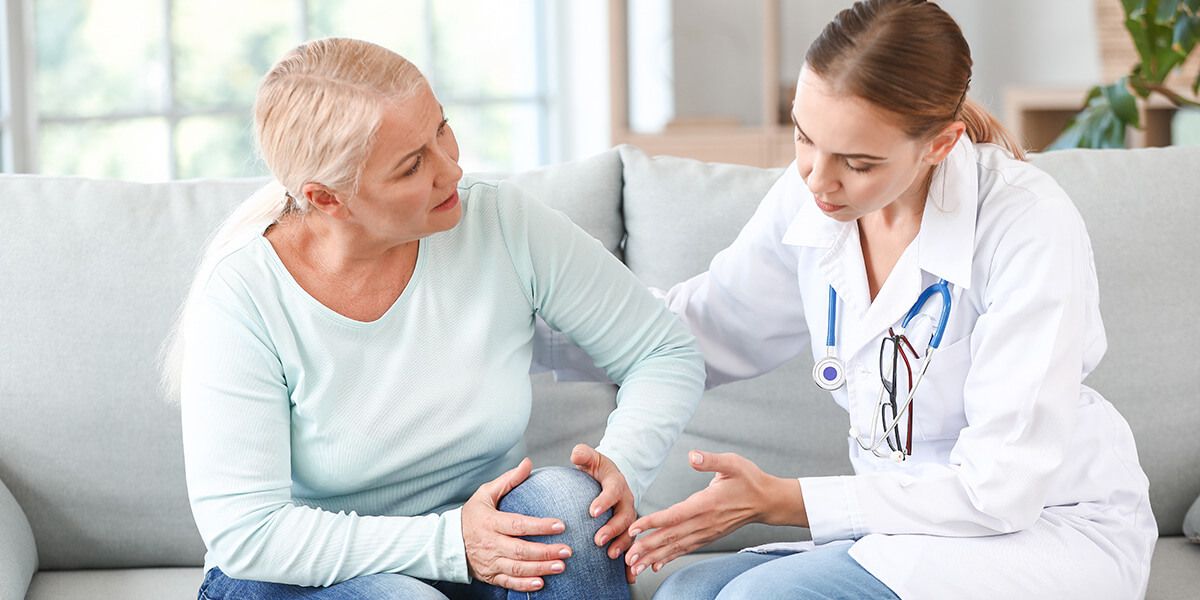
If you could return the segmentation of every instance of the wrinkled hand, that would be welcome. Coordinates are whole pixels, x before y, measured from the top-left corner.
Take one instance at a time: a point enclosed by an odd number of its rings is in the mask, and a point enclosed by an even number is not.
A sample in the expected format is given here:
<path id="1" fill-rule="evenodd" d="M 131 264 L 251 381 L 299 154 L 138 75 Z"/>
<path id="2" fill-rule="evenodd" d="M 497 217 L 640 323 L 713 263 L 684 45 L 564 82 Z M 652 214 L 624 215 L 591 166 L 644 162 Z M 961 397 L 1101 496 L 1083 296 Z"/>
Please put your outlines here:
<path id="1" fill-rule="evenodd" d="M 511 590 L 530 592 L 541 589 L 544 585 L 543 576 L 561 573 L 565 567 L 563 560 L 571 556 L 571 549 L 564 544 L 543 544 L 520 539 L 525 536 L 552 535 L 562 533 L 565 527 L 561 520 L 550 518 L 538 518 L 498 511 L 497 507 L 502 497 L 529 477 L 533 463 L 526 457 L 518 466 L 480 487 L 464 505 L 462 511 L 462 527 L 469 573 L 474 579 Z"/>
<path id="2" fill-rule="evenodd" d="M 648 530 L 654 530 L 637 539 L 626 556 L 626 563 L 636 578 L 647 566 L 657 572 L 667 563 L 732 532 L 746 524 L 758 521 L 779 524 L 807 519 L 803 514 L 803 501 L 798 480 L 777 478 L 763 472 L 752 461 L 733 453 L 716 454 L 692 450 L 688 457 L 693 470 L 715 473 L 708 486 L 675 505 L 639 519 L 630 526 L 630 533 L 635 537 Z"/>
<path id="3" fill-rule="evenodd" d="M 586 444 L 577 444 L 571 454 L 571 462 L 578 468 L 588 474 L 600 484 L 601 492 L 593 501 L 589 508 L 589 515 L 596 517 L 611 508 L 613 512 L 607 523 L 597 531 L 594 541 L 599 547 L 609 543 L 607 554 L 611 559 L 616 559 L 630 548 L 634 540 L 627 530 L 637 517 L 633 494 L 624 476 L 610 459 Z M 631 584 L 633 580 L 632 573 L 627 567 L 627 578 Z"/>

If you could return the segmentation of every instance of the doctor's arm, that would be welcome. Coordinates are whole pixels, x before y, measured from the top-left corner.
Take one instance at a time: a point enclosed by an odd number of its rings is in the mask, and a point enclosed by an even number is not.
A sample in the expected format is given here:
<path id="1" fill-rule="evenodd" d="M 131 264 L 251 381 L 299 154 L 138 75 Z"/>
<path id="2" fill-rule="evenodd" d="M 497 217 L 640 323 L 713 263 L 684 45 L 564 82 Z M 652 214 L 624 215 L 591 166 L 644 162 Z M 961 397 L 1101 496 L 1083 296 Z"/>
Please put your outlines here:
<path id="1" fill-rule="evenodd" d="M 811 198 L 794 166 L 790 165 L 770 189 L 751 218 L 732 244 L 714 257 L 707 271 L 672 287 L 665 298 L 669 308 L 683 320 L 698 340 L 707 367 L 707 388 L 738 380 L 752 378 L 770 371 L 803 352 L 809 351 L 809 335 L 799 288 L 796 256 L 782 240 L 801 203 Z"/>
<path id="2" fill-rule="evenodd" d="M 969 339 L 972 360 L 962 392 L 967 425 L 961 432 L 946 464 L 912 464 L 910 469 L 882 471 L 851 476 L 800 478 L 813 540 L 820 543 L 838 539 L 857 539 L 869 534 L 921 534 L 968 537 L 1008 533 L 1031 527 L 1039 518 L 1073 432 L 1083 373 L 1083 354 L 1089 285 L 1094 279 L 1089 244 L 1082 221 L 1066 198 L 1045 198 L 1015 221 L 999 242 L 984 287 L 985 308 Z M 939 369 L 936 354 L 929 369 Z"/>

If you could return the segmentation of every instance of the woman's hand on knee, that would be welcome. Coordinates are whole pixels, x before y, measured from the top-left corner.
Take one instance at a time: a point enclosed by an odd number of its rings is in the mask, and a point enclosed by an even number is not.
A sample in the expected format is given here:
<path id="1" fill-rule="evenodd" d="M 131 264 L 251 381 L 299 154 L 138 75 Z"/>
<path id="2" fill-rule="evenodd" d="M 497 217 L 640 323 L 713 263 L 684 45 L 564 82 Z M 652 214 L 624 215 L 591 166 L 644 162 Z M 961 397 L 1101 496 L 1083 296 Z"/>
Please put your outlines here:
<path id="1" fill-rule="evenodd" d="M 499 511 L 497 507 L 502 497 L 528 478 L 532 468 L 531 459 L 525 458 L 518 466 L 492 481 L 482 485 L 464 505 L 462 511 L 462 527 L 468 567 L 471 577 L 482 582 L 517 591 L 534 591 L 544 587 L 543 576 L 561 573 L 565 567 L 563 560 L 571 555 L 571 549 L 563 544 L 543 544 L 520 539 L 526 536 L 556 535 L 563 532 L 565 527 L 561 520 L 550 518 L 538 518 Z"/>
<path id="2" fill-rule="evenodd" d="M 634 541 L 627 530 L 637 517 L 633 494 L 625 478 L 613 461 L 586 444 L 577 444 L 570 455 L 572 463 L 596 480 L 601 485 L 601 491 L 589 507 L 589 515 L 596 517 L 611 509 L 613 512 L 607 523 L 598 530 L 594 538 L 595 543 L 599 546 L 609 545 L 607 553 L 610 558 L 615 559 L 628 550 Z"/>

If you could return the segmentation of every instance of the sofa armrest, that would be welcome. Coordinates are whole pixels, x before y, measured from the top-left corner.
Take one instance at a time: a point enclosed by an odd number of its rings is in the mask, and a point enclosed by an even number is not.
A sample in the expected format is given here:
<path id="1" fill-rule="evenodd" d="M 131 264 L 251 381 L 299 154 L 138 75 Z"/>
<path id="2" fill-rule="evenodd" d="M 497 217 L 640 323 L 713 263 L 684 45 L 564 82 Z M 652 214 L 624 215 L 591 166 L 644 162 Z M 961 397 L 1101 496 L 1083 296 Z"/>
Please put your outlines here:
<path id="1" fill-rule="evenodd" d="M 14 497 L 1 480 L 0 483 L 0 598 L 25 599 L 29 584 L 37 568 L 37 552 L 32 530 L 26 516 Z"/>

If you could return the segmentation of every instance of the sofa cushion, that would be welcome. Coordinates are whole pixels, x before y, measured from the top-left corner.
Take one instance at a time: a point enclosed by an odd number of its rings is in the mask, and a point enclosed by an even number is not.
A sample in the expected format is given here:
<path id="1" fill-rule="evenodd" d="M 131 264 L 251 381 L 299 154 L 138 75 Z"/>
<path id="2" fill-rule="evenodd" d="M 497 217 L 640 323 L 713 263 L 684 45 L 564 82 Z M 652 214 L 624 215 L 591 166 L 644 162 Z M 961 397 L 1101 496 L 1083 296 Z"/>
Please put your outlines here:
<path id="1" fill-rule="evenodd" d="M 732 451 L 745 455 L 769 473 L 784 476 L 849 474 L 845 429 L 848 417 L 811 380 L 812 359 L 806 351 L 800 357 L 759 378 L 722 386 L 706 393 L 691 422 L 672 451 L 656 482 L 645 494 L 640 508 L 645 513 L 665 508 L 707 485 L 712 475 L 693 472 L 686 459 L 686 452 L 693 448 L 719 452 Z M 650 286 L 665 288 L 706 270 L 713 255 L 730 244 L 783 170 L 706 163 L 673 157 L 648 157 L 635 147 L 620 148 L 625 169 L 624 210 L 627 230 L 626 263 L 641 280 Z M 706 550 L 731 550 L 768 541 L 808 539 L 808 530 L 754 524 L 713 543 Z"/>
<path id="2" fill-rule="evenodd" d="M 1146 600 L 1191 600 L 1196 598 L 1200 589 L 1200 545 L 1189 544 L 1183 536 L 1168 536 L 1158 539 L 1153 556 Z"/>
<path id="3" fill-rule="evenodd" d="M 1183 534 L 1191 541 L 1200 545 L 1200 496 L 1194 502 L 1185 516 L 1185 520 L 1182 529 Z"/>
<path id="4" fill-rule="evenodd" d="M 26 512 L 36 538 L 41 569 L 199 565 L 205 550 L 191 517 L 184 480 L 178 408 L 165 401 L 160 391 L 156 357 L 190 280 L 203 243 L 233 205 L 261 185 L 261 180 L 184 182 L 148 184 L 30 176 L 0 176 L 0 195 L 6 199 L 6 215 L 0 227 L 0 392 L 0 475 Z"/>
<path id="5" fill-rule="evenodd" d="M 1047 153 L 1033 157 L 1032 162 L 1052 175 L 1071 197 L 1083 216 L 1091 237 L 1100 288 L 1100 304 L 1109 347 L 1101 364 L 1085 383 L 1109 399 L 1128 421 L 1137 442 L 1140 462 L 1151 483 L 1150 497 L 1161 535 L 1179 535 L 1185 512 L 1200 492 L 1196 460 L 1200 453 L 1200 436 L 1195 435 L 1200 419 L 1200 355 L 1197 299 L 1200 295 L 1200 200 L 1193 181 L 1200 165 L 1200 146 L 1157 149 L 1121 150 L 1076 150 Z"/>
<path id="6" fill-rule="evenodd" d="M 4 483 L 0 479 L 0 598 L 20 598 L 23 594 L 37 568 L 36 544 L 28 521 L 23 511 Z"/>
<path id="7" fill-rule="evenodd" d="M 96 598 L 119 598 L 123 600 L 183 600 L 196 598 L 204 573 L 202 567 L 188 568 L 135 569 L 39 572 L 33 580 L 25 600 L 92 600 Z"/>

